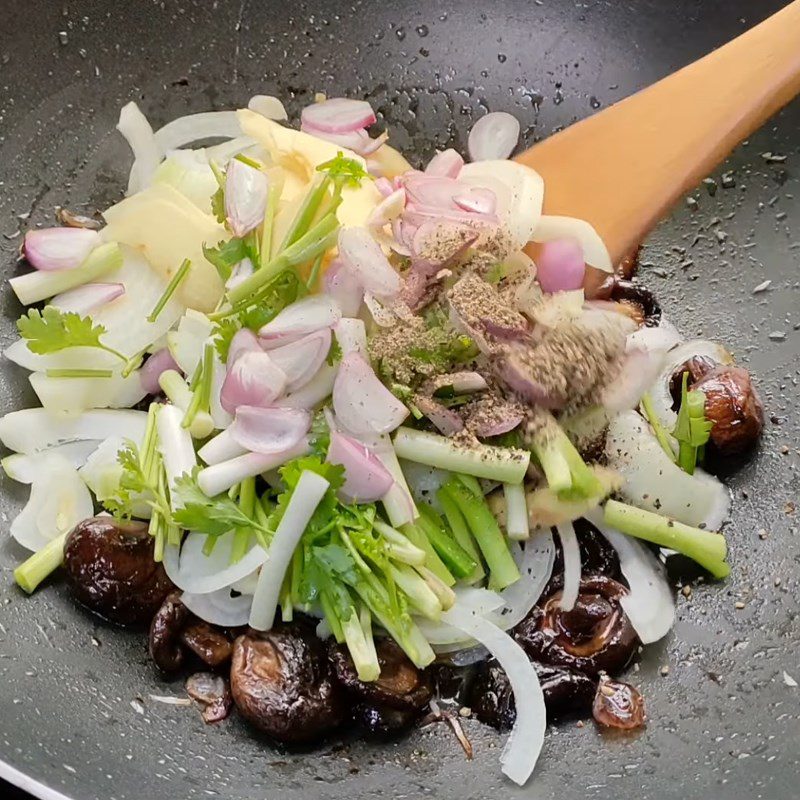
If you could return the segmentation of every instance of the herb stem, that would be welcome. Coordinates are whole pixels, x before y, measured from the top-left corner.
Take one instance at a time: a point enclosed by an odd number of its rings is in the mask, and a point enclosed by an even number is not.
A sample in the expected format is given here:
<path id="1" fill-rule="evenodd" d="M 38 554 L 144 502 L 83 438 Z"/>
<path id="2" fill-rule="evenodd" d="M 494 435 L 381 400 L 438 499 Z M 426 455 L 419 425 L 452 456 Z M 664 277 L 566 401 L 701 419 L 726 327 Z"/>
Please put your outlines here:
<path id="1" fill-rule="evenodd" d="M 304 199 L 281 244 L 280 250 L 285 250 L 307 233 L 312 224 L 313 219 L 323 200 L 331 182 L 331 178 L 327 174 L 315 179 L 314 184 Z"/>
<path id="2" fill-rule="evenodd" d="M 170 280 L 164 292 L 147 318 L 147 322 L 154 323 L 179 286 L 187 277 L 191 267 L 191 261 L 187 258 L 182 263 Z"/>
<path id="3" fill-rule="evenodd" d="M 47 369 L 46 376 L 53 378 L 109 378 L 113 377 L 113 371 L 100 369 Z"/>
<path id="4" fill-rule="evenodd" d="M 17 584 L 28 594 L 32 593 L 40 583 L 59 567 L 63 563 L 64 555 L 64 548 L 68 531 L 55 538 L 28 558 L 14 570 L 14 577 Z"/>
<path id="5" fill-rule="evenodd" d="M 670 440 L 669 435 L 663 426 L 661 425 L 652 403 L 652 399 L 649 393 L 645 393 L 641 399 L 641 409 L 646 420 L 650 425 L 660 445 L 664 451 L 674 463 L 676 459 Z"/>

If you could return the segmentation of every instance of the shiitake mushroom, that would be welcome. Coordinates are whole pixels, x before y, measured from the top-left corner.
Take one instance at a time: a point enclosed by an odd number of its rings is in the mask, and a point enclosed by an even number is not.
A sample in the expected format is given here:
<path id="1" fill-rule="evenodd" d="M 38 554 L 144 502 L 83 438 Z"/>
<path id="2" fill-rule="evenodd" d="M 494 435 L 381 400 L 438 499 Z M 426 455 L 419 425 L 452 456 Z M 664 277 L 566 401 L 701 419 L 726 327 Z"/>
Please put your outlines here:
<path id="1" fill-rule="evenodd" d="M 335 680 L 324 646 L 311 627 L 302 623 L 281 624 L 268 632 L 250 631 L 234 641 L 231 669 L 231 689 L 235 705 L 247 721 L 276 740 L 288 744 L 305 743 L 320 739 L 340 725 L 346 716 L 345 689 Z"/>
<path id="2" fill-rule="evenodd" d="M 661 318 L 661 308 L 653 292 L 638 281 L 614 274 L 608 276 L 595 291 L 593 299 L 609 301 L 618 304 L 618 311 L 632 317 L 639 326 L 657 327 Z"/>
<path id="3" fill-rule="evenodd" d="M 515 628 L 514 636 L 532 660 L 549 665 L 573 669 L 591 676 L 603 671 L 615 673 L 621 670 L 631 659 L 639 643 L 637 635 L 619 602 L 627 590 L 622 584 L 603 575 L 591 575 L 581 580 L 578 598 L 573 608 L 567 611 L 560 608 L 561 591 L 556 591 L 535 607 L 529 615 Z"/>
<path id="4" fill-rule="evenodd" d="M 481 664 L 468 696 L 468 703 L 476 717 L 481 721 L 503 731 L 511 729 L 516 718 L 516 709 L 512 690 L 506 673 L 493 659 Z M 586 674 L 568 668 L 558 667 L 533 662 L 541 685 L 549 719 L 573 713 L 586 714 L 590 710 L 595 693 L 596 682 Z"/>
<path id="5" fill-rule="evenodd" d="M 111 621 L 125 625 L 143 625 L 149 623 L 168 593 L 174 589 L 161 564 L 154 561 L 154 539 L 149 534 L 145 524 L 138 522 L 121 523 L 111 517 L 100 516 L 83 520 L 68 534 L 64 551 L 64 565 L 69 585 L 75 598 L 90 610 Z"/>

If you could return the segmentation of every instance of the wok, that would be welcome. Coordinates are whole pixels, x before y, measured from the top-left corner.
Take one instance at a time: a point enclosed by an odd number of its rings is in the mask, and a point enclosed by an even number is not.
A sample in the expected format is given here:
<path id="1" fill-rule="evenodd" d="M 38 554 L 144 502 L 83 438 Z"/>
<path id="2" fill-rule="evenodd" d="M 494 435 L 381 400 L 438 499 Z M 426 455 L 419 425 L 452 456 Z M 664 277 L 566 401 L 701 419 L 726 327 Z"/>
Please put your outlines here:
<path id="1" fill-rule="evenodd" d="M 639 737 L 607 741 L 589 724 L 552 727 L 534 781 L 522 791 L 503 780 L 497 763 L 501 738 L 475 721 L 464 721 L 477 755 L 469 764 L 446 726 L 434 726 L 385 747 L 343 740 L 309 753 L 282 753 L 254 735 L 235 717 L 217 728 L 205 727 L 194 709 L 155 703 L 149 695 L 182 695 L 182 685 L 160 682 L 146 656 L 143 635 L 110 628 L 74 606 L 57 580 L 27 600 L 12 582 L 11 571 L 21 555 L 6 537 L 0 549 L 0 775 L 39 797 L 100 798 L 319 798 L 372 797 L 507 798 L 697 798 L 786 800 L 796 796 L 800 759 L 800 689 L 788 684 L 800 678 L 798 580 L 798 451 L 800 301 L 800 106 L 795 102 L 735 153 L 710 184 L 693 191 L 697 210 L 681 204 L 653 235 L 643 253 L 643 277 L 658 293 L 669 315 L 685 332 L 724 340 L 756 374 L 770 418 L 760 454 L 731 477 L 735 517 L 727 530 L 734 572 L 726 583 L 697 583 L 690 599 L 678 596 L 678 622 L 668 639 L 647 649 L 633 679 L 646 695 L 651 721 Z M 464 145 L 471 123 L 487 109 L 512 111 L 521 121 L 526 144 L 603 107 L 709 51 L 781 7 L 781 0 L 698 0 L 603 2 L 497 0 L 489 4 L 422 1 L 368 2 L 134 2 L 1 1 L 0 69 L 0 256 L 6 277 L 16 271 L 17 229 L 52 220 L 54 206 L 95 209 L 119 198 L 131 160 L 114 128 L 120 105 L 134 98 L 156 125 L 187 112 L 241 105 L 255 92 L 281 95 L 294 117 L 318 90 L 369 98 L 391 128 L 393 144 L 420 161 L 438 148 Z M 0 406 L 5 412 L 31 402 L 23 371 L 4 361 L 0 378 Z M 25 501 L 23 487 L 1 478 L 0 510 L 7 525 Z M 1 344 L 10 344 L 20 309 L 8 291 L 2 291 Z M 769 162 L 762 153 L 786 155 L 784 162 Z M 754 294 L 753 288 L 769 279 L 768 290 Z"/>

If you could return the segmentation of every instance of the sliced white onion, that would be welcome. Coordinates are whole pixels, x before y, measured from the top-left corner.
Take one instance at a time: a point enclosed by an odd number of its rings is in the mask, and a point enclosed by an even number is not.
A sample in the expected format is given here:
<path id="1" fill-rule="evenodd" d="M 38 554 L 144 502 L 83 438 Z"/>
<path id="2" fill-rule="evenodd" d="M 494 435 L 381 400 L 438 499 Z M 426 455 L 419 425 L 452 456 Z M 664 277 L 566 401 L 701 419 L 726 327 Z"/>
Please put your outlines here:
<path id="1" fill-rule="evenodd" d="M 381 434 L 388 433 L 396 429 L 408 415 L 408 410 L 380 381 L 367 361 L 360 354 L 353 352 L 342 359 L 333 388 L 333 406 L 337 417 L 346 428 L 356 434 Z"/>
<path id="2" fill-rule="evenodd" d="M 40 452 L 32 454 L 16 453 L 3 458 L 0 462 L 0 466 L 10 479 L 25 484 L 31 484 L 41 471 L 43 460 L 50 454 L 62 456 L 76 469 L 83 467 L 87 460 L 98 447 L 98 441 L 77 441 L 61 444 Z"/>
<path id="3" fill-rule="evenodd" d="M 119 452 L 128 442 L 120 436 L 110 436 L 99 444 L 83 466 L 79 470 L 80 477 L 95 496 L 98 502 L 117 496 L 119 492 L 119 486 L 123 471 L 118 459 Z M 136 495 L 132 507 L 134 516 L 141 519 L 150 519 L 153 510 L 142 495 Z M 140 447 L 141 442 L 137 441 L 133 443 Z"/>
<path id="4" fill-rule="evenodd" d="M 627 350 L 621 371 L 610 384 L 605 387 L 602 394 L 602 405 L 610 411 L 615 412 L 635 408 L 639 403 L 642 397 L 653 384 L 662 367 L 664 360 L 664 355 L 663 351 L 635 348 Z"/>
<path id="5" fill-rule="evenodd" d="M 207 496 L 212 497 L 228 489 L 246 478 L 255 476 L 280 466 L 292 459 L 306 454 L 309 449 L 308 441 L 303 440 L 296 446 L 280 453 L 272 454 L 248 453 L 207 467 L 198 473 L 198 486 Z"/>
<path id="6" fill-rule="evenodd" d="M 228 627 L 235 627 L 246 625 L 248 621 L 252 604 L 252 596 L 243 594 L 236 597 L 231 596 L 231 591 L 228 587 L 216 591 L 204 594 L 182 593 L 181 602 L 194 614 L 210 624 Z"/>
<path id="7" fill-rule="evenodd" d="M 261 224 L 265 215 L 269 185 L 268 179 L 265 173 L 238 159 L 231 159 L 226 172 L 225 195 L 225 211 L 228 224 L 234 236 L 241 238 Z"/>
<path id="8" fill-rule="evenodd" d="M 520 127 L 519 121 L 513 116 L 505 112 L 491 112 L 481 118 L 473 125 L 468 138 L 468 149 L 472 162 L 496 159 L 507 159 L 511 154 L 519 141 Z"/>
<path id="9" fill-rule="evenodd" d="M 617 415 L 609 425 L 605 449 L 609 465 L 626 479 L 619 492 L 626 501 L 638 507 L 655 512 L 693 526 L 702 526 L 709 530 L 719 530 L 730 509 L 730 494 L 727 488 L 714 477 L 699 469 L 691 476 L 671 461 L 644 420 L 634 411 L 626 411 Z"/>
<path id="10" fill-rule="evenodd" d="M 629 334 L 626 341 L 626 350 L 640 348 L 650 351 L 657 351 L 666 352 L 682 341 L 682 337 L 673 324 L 662 318 L 658 327 L 648 327 L 644 326 Z"/>
<path id="11" fill-rule="evenodd" d="M 236 411 L 234 422 L 225 432 L 235 442 L 246 450 L 268 455 L 285 451 L 296 446 L 307 434 L 311 424 L 311 414 L 304 410 L 288 408 L 262 408 L 250 406 L 239 406 Z"/>
<path id="12" fill-rule="evenodd" d="M 308 383 L 318 371 L 325 361 L 330 349 L 332 337 L 330 328 L 323 328 L 307 335 L 298 340 L 274 349 L 270 349 L 269 356 L 272 361 L 286 376 L 286 386 L 284 391 L 288 393 L 294 392 Z"/>
<path id="13" fill-rule="evenodd" d="M 50 228 L 31 230 L 25 234 L 23 250 L 26 259 L 36 270 L 53 271 L 75 269 L 81 265 L 89 255 L 102 241 L 100 234 L 94 230 L 66 227 Z"/>
<path id="14" fill-rule="evenodd" d="M 193 375 L 203 355 L 205 343 L 212 334 L 213 330 L 213 324 L 206 315 L 192 309 L 187 309 L 185 313 L 180 319 L 176 329 L 167 333 L 167 339 L 168 347 L 175 361 L 185 375 L 189 376 Z"/>
<path id="15" fill-rule="evenodd" d="M 475 645 L 475 640 L 471 639 L 465 641 L 463 631 L 447 623 L 439 621 L 433 621 L 424 617 L 414 619 L 428 642 L 435 647 L 437 653 L 457 652 L 461 649 L 467 649 Z M 480 587 L 456 586 L 454 592 L 456 596 L 455 605 L 459 608 L 473 613 L 484 618 L 490 618 L 504 607 L 503 598 L 497 593 Z"/>
<path id="16" fill-rule="evenodd" d="M 172 582 L 182 591 L 194 594 L 206 594 L 224 589 L 247 577 L 262 565 L 268 558 L 267 552 L 257 544 L 253 545 L 238 562 L 231 563 L 231 554 L 235 532 L 231 531 L 219 537 L 211 553 L 207 556 L 203 551 L 207 538 L 205 534 L 189 532 L 180 548 L 171 544 L 165 547 L 163 562 L 166 573 Z"/>
<path id="17" fill-rule="evenodd" d="M 38 551 L 54 539 L 70 530 L 80 521 L 92 516 L 94 510 L 91 495 L 72 464 L 63 456 L 53 453 L 42 456 L 41 469 L 32 482 L 29 501 L 20 513 L 11 523 L 10 532 L 19 544 L 31 551 Z"/>
<path id="18" fill-rule="evenodd" d="M 391 299 L 397 296 L 402 286 L 401 278 L 390 264 L 379 245 L 366 228 L 360 227 L 341 228 L 338 239 L 339 256 L 366 291 L 380 299 Z"/>
<path id="19" fill-rule="evenodd" d="M 198 451 L 198 456 L 208 465 L 214 465 L 237 457 L 245 454 L 248 450 L 237 443 L 229 427 L 211 439 L 202 447 Z"/>
<path id="20" fill-rule="evenodd" d="M 62 293 L 52 298 L 49 304 L 58 308 L 62 311 L 76 313 L 81 316 L 86 316 L 99 307 L 125 294 L 125 286 L 120 283 L 90 283 Z"/>
<path id="21" fill-rule="evenodd" d="M 324 280 L 325 291 L 332 297 L 340 308 L 344 317 L 355 317 L 359 312 L 363 301 L 364 289 L 360 281 L 345 265 L 342 260 L 337 258 L 332 261 L 325 273 Z"/>
<path id="22" fill-rule="evenodd" d="M 557 530 L 561 544 L 564 564 L 564 584 L 559 606 L 563 611 L 569 611 L 573 609 L 579 593 L 581 577 L 581 564 L 580 553 L 577 538 L 572 523 L 564 523 L 557 526 Z"/>
<path id="23" fill-rule="evenodd" d="M 158 130 L 154 135 L 156 142 L 164 153 L 170 150 L 175 150 L 197 141 L 206 139 L 219 138 L 234 139 L 242 134 L 235 111 L 220 111 L 216 112 L 203 112 L 179 117 L 171 121 Z"/>
<path id="24" fill-rule="evenodd" d="M 260 329 L 259 334 L 265 345 L 270 348 L 289 343 L 321 329 L 333 327 L 343 314 L 333 298 L 322 294 L 305 297 L 285 308 L 272 320 Z"/>
<path id="25" fill-rule="evenodd" d="M 343 356 L 347 356 L 350 352 L 356 352 L 365 357 L 367 356 L 367 337 L 365 324 L 361 319 L 344 317 L 338 321 L 333 330 Z"/>
<path id="26" fill-rule="evenodd" d="M 51 377 L 44 373 L 32 373 L 29 377 L 29 381 L 43 407 L 49 412 L 55 415 L 61 414 L 73 416 L 80 414 L 90 409 L 109 408 L 123 409 L 132 407 L 145 397 L 147 392 L 143 385 L 138 370 L 123 378 L 119 373 L 108 378 L 95 378 Z"/>
<path id="27" fill-rule="evenodd" d="M 507 634 L 495 625 L 467 610 L 455 606 L 441 615 L 444 621 L 463 631 L 465 635 L 478 641 L 489 650 L 507 674 L 514 696 L 516 708 L 516 719 L 501 757 L 502 771 L 512 780 L 520 785 L 524 784 L 533 772 L 543 744 L 546 725 L 546 711 L 544 698 L 536 670 L 521 647 Z"/>
<path id="28" fill-rule="evenodd" d="M 156 170 L 165 153 L 166 148 L 158 142 L 148 121 L 135 102 L 130 102 L 121 109 L 119 119 L 116 128 L 124 137 L 128 143 L 134 155 L 134 162 L 130 173 L 127 194 L 131 195 L 150 185 Z"/>
<path id="29" fill-rule="evenodd" d="M 345 481 L 339 492 L 347 502 L 357 502 L 368 503 L 376 501 L 385 495 L 394 483 L 392 475 L 366 445 L 354 438 L 332 429 L 330 439 L 330 443 L 326 459 L 330 463 L 342 465 L 345 470 Z"/>
<path id="30" fill-rule="evenodd" d="M 302 388 L 278 400 L 275 404 L 279 407 L 313 409 L 317 406 L 331 394 L 339 366 L 323 363 L 316 375 Z"/>
<path id="31" fill-rule="evenodd" d="M 564 216 L 542 215 L 538 221 L 531 238 L 535 241 L 541 243 L 557 239 L 574 238 L 580 242 L 586 263 L 598 269 L 608 272 L 613 272 L 613 266 L 607 249 L 602 239 L 592 225 L 584 220 Z"/>
<path id="32" fill-rule="evenodd" d="M 456 150 L 449 148 L 436 154 L 430 161 L 425 169 L 425 173 L 429 175 L 453 178 L 458 178 L 461 170 L 464 165 L 464 159 Z"/>
<path id="33" fill-rule="evenodd" d="M 347 133 L 368 127 L 376 121 L 375 113 L 368 102 L 343 98 L 332 98 L 322 102 L 313 104 L 304 108 L 301 113 L 301 119 L 302 123 L 323 132 L 337 134 Z"/>
<path id="34" fill-rule="evenodd" d="M 268 560 L 261 571 L 254 596 L 249 622 L 250 626 L 257 630 L 268 630 L 272 626 L 285 573 L 297 545 L 314 512 L 331 484 L 321 476 L 313 472 L 307 470 L 302 473 L 270 544 Z"/>
<path id="35" fill-rule="evenodd" d="M 677 413 L 672 408 L 673 400 L 670 388 L 671 377 L 677 368 L 692 358 L 697 356 L 706 357 L 719 364 L 731 364 L 733 360 L 731 354 L 721 345 L 712 341 L 694 339 L 680 343 L 668 350 L 660 372 L 653 382 L 650 391 L 653 409 L 660 423 L 669 431 L 673 429 L 677 421 Z"/>
<path id="36" fill-rule="evenodd" d="M 629 585 L 629 592 L 621 598 L 620 603 L 642 642 L 648 644 L 663 638 L 673 626 L 675 618 L 675 605 L 673 593 L 667 581 L 663 566 L 647 546 L 636 540 L 605 524 L 600 513 L 594 513 L 586 517 L 608 540 L 619 556 L 621 570 Z"/>
<path id="37" fill-rule="evenodd" d="M 516 162 L 504 160 L 489 160 L 465 164 L 459 175 L 459 183 L 485 188 L 493 191 L 497 199 L 497 215 L 507 229 L 516 247 L 520 249 L 531 240 L 540 220 L 544 193 L 544 182 L 537 172 Z"/>
<path id="38" fill-rule="evenodd" d="M 248 102 L 247 107 L 252 110 L 268 119 L 276 121 L 283 121 L 288 119 L 288 115 L 281 100 L 275 96 L 265 95 L 254 95 Z"/>
<path id="39" fill-rule="evenodd" d="M 32 454 L 64 443 L 89 440 L 99 442 L 113 435 L 119 435 L 136 442 L 142 441 L 148 413 L 141 411 L 100 409 L 88 411 L 76 417 L 61 417 L 50 414 L 43 408 L 31 408 L 8 413 L 0 419 L 0 441 L 11 450 L 19 453 Z"/>
<path id="40" fill-rule="evenodd" d="M 220 392 L 220 402 L 223 408 L 230 413 L 234 413 L 238 407 L 244 405 L 265 407 L 271 405 L 284 391 L 286 384 L 286 375 L 271 359 L 267 353 L 248 351 L 238 356 L 229 368 Z"/>

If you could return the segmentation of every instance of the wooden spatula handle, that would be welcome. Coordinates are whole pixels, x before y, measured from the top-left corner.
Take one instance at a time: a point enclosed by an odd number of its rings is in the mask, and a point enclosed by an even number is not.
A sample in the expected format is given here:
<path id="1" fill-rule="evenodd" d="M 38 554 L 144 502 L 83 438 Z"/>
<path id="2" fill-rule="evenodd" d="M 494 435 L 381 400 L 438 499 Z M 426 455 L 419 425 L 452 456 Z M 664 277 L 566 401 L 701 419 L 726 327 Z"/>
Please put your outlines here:
<path id="1" fill-rule="evenodd" d="M 545 180 L 545 213 L 577 216 L 591 221 L 605 241 L 615 263 L 631 250 L 683 194 L 698 184 L 744 139 L 800 92 L 800 0 L 796 0 L 781 11 L 714 52 L 644 90 L 534 146 L 517 158 L 541 172 Z"/>

